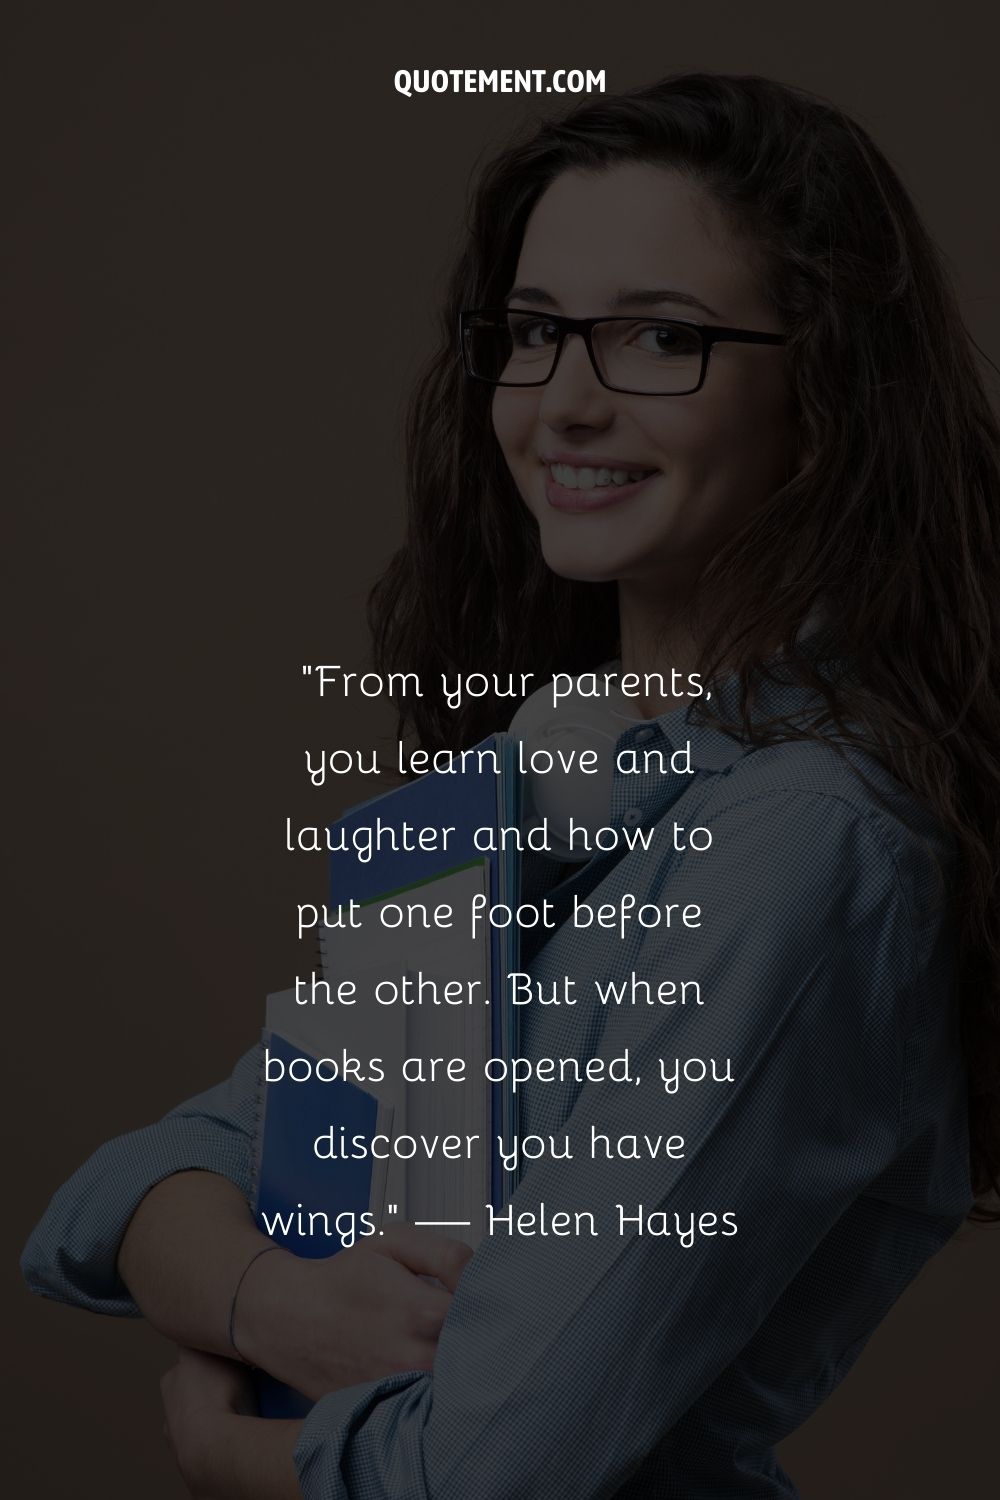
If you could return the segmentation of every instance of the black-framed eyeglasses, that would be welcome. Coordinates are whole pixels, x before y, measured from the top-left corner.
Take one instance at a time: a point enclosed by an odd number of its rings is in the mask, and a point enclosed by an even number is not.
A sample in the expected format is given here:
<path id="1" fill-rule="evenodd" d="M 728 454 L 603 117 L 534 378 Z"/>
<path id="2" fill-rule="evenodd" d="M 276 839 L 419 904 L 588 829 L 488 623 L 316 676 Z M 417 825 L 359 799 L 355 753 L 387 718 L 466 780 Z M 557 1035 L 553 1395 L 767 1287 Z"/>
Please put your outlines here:
<path id="1" fill-rule="evenodd" d="M 543 386 L 553 377 L 567 336 L 575 333 L 583 339 L 596 377 L 605 388 L 626 394 L 683 395 L 699 391 L 704 382 L 713 345 L 721 342 L 778 345 L 787 343 L 784 335 L 703 324 L 687 320 L 628 316 L 613 316 L 576 319 L 550 313 L 507 308 L 463 310 L 460 315 L 460 339 L 465 370 L 471 378 L 497 386 Z"/>

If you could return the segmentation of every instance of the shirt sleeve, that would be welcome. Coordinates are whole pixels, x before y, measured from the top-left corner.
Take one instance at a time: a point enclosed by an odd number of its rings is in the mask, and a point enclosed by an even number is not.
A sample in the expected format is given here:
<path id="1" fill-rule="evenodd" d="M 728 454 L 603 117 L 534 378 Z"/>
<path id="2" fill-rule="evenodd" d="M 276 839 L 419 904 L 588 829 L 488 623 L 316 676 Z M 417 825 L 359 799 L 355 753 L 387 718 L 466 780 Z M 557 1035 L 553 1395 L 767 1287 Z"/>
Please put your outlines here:
<path id="1" fill-rule="evenodd" d="M 643 863 L 630 884 L 646 900 L 701 904 L 701 928 L 651 932 L 620 943 L 613 932 L 577 949 L 580 996 L 599 978 L 635 970 L 651 979 L 693 977 L 702 984 L 703 1006 L 620 1006 L 607 1018 L 597 1053 L 607 1064 L 627 1052 L 639 1085 L 583 1083 L 564 1122 L 574 1160 L 534 1162 L 514 1195 L 512 1214 L 591 1210 L 598 1233 L 514 1235 L 496 1227 L 474 1254 L 458 1287 L 441 1335 L 433 1376 L 413 1372 L 329 1394 L 307 1416 L 295 1454 L 305 1500 L 534 1500 L 560 1493 L 581 1500 L 614 1494 L 686 1410 L 743 1349 L 829 1229 L 899 1153 L 905 1019 L 918 972 L 914 935 L 895 862 L 874 820 L 832 796 L 759 793 L 713 817 L 714 850 L 668 869 Z M 683 1082 L 671 1093 L 662 1078 L 678 1060 L 714 1061 L 734 1082 Z M 591 1157 L 591 1130 L 617 1142 L 635 1136 L 639 1160 Z M 683 1160 L 649 1155 L 644 1137 L 683 1135 Z M 585 1008 L 600 1002 L 581 997 L 579 1027 L 586 1028 Z"/>
<path id="2" fill-rule="evenodd" d="M 117 1271 L 117 1257 L 126 1229 L 142 1198 L 159 1182 L 180 1170 L 203 1169 L 226 1177 L 250 1199 L 252 1139 L 261 1051 L 257 1045 L 242 1057 L 228 1080 L 178 1106 L 158 1122 L 116 1138 L 101 1146 L 56 1193 L 28 1241 L 21 1259 L 22 1272 L 32 1292 L 95 1312 L 123 1316 L 141 1315 Z"/>

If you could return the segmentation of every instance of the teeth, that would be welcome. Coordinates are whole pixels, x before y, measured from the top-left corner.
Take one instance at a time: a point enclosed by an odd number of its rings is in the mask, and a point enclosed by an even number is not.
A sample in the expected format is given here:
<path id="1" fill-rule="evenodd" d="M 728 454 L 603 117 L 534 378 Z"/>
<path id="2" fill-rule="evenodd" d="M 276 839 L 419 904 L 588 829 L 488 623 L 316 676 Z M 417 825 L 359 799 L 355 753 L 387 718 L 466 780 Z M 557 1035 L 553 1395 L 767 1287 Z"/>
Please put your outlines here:
<path id="1" fill-rule="evenodd" d="M 579 468 L 564 464 L 551 464 L 550 471 L 553 479 L 565 488 L 590 490 L 596 487 L 620 486 L 640 481 L 653 471 L 641 469 L 637 470 L 611 469 L 606 467 L 596 468 L 585 466 Z"/>

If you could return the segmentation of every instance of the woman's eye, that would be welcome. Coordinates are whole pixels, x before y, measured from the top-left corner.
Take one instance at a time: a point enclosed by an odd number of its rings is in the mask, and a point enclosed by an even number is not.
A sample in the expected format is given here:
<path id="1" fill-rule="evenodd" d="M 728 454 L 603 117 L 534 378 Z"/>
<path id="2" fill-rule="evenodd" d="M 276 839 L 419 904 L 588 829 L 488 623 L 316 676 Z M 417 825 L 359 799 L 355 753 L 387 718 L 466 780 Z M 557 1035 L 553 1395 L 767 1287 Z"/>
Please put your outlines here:
<path id="1" fill-rule="evenodd" d="M 695 331 L 672 325 L 653 324 L 640 328 L 633 336 L 631 343 L 643 352 L 663 357 L 689 357 L 699 352 L 699 340 Z"/>
<path id="2" fill-rule="evenodd" d="M 548 346 L 556 342 L 558 338 L 558 329 L 551 323 L 541 319 L 519 319 L 510 321 L 509 330 L 515 346 L 523 348 L 536 348 Z"/>

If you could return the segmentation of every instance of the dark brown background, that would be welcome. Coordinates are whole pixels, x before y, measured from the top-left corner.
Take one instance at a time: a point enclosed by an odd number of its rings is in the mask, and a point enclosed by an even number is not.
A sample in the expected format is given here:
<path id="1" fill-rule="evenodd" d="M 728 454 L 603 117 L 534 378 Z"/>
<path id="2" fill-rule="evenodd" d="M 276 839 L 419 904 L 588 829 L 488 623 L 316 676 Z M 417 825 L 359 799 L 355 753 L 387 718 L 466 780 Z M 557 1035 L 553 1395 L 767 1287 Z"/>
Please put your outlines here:
<path id="1" fill-rule="evenodd" d="M 145 1122 L 223 1075 L 259 1028 L 264 992 L 287 984 L 294 964 L 293 902 L 321 892 L 322 865 L 281 852 L 284 814 L 320 822 L 369 790 L 351 783 L 328 798 L 302 787 L 301 747 L 364 741 L 382 721 L 351 722 L 315 702 L 298 670 L 302 661 L 358 664 L 365 649 L 363 597 L 400 534 L 399 416 L 422 354 L 473 163 L 542 99 L 396 96 L 391 77 L 399 66 L 604 67 L 613 90 L 683 67 L 762 72 L 824 92 L 858 114 L 898 165 L 954 268 L 969 322 L 980 343 L 998 357 L 995 50 L 982 5 L 662 5 L 379 6 L 363 21 L 334 4 L 141 3 L 8 7 L 3 25 L 0 139 L 14 148 L 3 186 L 5 428 L 14 542 L 6 552 L 13 809 L 7 833 L 15 915 L 6 990 L 8 1273 L 19 1353 L 6 1355 L 14 1462 L 24 1494 L 178 1497 L 182 1490 L 161 1440 L 156 1380 L 169 1351 L 144 1325 L 98 1319 L 29 1298 L 12 1265 L 50 1193 L 104 1138 Z M 987 1436 L 996 1425 L 1000 1236 L 965 1230 L 902 1300 L 840 1392 L 782 1451 L 807 1500 L 931 1500 L 991 1492 Z"/>

